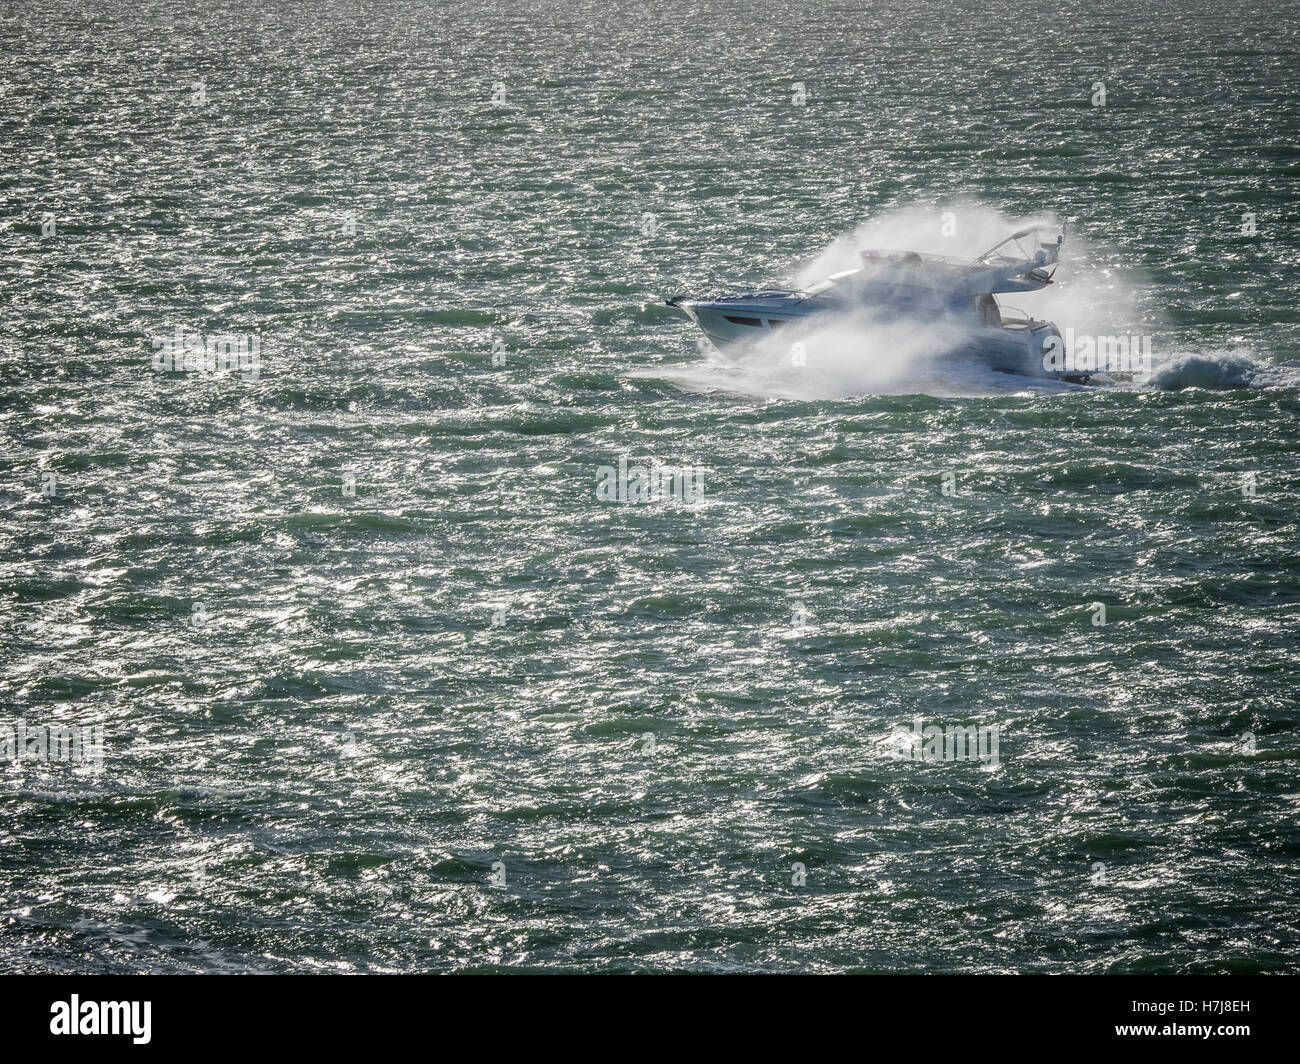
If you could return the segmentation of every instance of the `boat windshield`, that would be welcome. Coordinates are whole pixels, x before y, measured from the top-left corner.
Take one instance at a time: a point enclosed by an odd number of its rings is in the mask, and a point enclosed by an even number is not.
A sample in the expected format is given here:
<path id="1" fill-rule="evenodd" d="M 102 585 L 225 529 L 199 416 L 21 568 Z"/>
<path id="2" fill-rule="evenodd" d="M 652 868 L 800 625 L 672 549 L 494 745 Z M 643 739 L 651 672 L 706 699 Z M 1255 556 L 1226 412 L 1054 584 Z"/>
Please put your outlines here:
<path id="1" fill-rule="evenodd" d="M 1043 237 L 1051 232 L 1046 226 L 1032 226 L 1012 234 L 973 260 L 973 265 L 979 266 L 998 265 L 1021 261 L 1034 261 L 1041 256 L 1044 264 L 1056 263 L 1064 233 L 1058 234 L 1056 241 L 1043 241 Z"/>

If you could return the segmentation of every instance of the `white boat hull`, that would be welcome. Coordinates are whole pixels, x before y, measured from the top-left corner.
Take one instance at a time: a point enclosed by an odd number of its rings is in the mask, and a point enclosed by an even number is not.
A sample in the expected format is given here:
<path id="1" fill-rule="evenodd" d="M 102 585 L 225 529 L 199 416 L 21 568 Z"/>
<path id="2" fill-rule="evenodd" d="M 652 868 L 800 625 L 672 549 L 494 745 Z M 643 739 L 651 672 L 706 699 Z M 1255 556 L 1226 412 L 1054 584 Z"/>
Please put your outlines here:
<path id="1" fill-rule="evenodd" d="M 743 354 L 744 349 L 759 343 L 776 331 L 790 330 L 791 343 L 798 339 L 799 325 L 806 326 L 815 315 L 807 313 L 797 313 L 783 307 L 758 304 L 742 305 L 683 301 L 675 304 L 692 318 L 711 343 L 730 354 Z M 953 348 L 951 357 L 974 357 L 994 370 L 1036 377 L 1061 376 L 1044 370 L 1043 347 L 1049 337 L 1060 334 L 1051 322 L 1011 319 L 1002 328 L 973 326 L 962 330 L 967 339 Z"/>

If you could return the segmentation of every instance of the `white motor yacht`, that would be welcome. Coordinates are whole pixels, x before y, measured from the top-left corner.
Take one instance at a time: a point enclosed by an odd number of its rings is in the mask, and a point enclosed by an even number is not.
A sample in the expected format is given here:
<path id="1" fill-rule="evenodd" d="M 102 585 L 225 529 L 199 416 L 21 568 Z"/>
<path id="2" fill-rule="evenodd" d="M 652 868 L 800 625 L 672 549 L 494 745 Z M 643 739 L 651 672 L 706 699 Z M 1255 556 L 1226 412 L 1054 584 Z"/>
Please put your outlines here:
<path id="1" fill-rule="evenodd" d="M 898 251 L 862 250 L 859 266 L 832 275 L 804 290 L 774 289 L 706 298 L 674 297 L 666 302 L 688 314 L 715 346 L 732 353 L 771 334 L 772 330 L 790 330 L 791 340 L 798 339 L 797 324 L 826 315 L 871 314 L 875 320 L 915 320 L 919 326 L 938 322 L 955 327 L 953 355 L 974 355 L 994 369 L 1034 376 L 1054 376 L 1077 379 L 1080 375 L 1051 372 L 1044 367 L 1043 349 L 1052 337 L 1061 337 L 1056 325 L 998 305 L 996 295 L 1040 290 L 1051 283 L 1064 235 L 1043 241 L 1048 231 L 1035 226 L 1013 234 L 973 260 Z"/>

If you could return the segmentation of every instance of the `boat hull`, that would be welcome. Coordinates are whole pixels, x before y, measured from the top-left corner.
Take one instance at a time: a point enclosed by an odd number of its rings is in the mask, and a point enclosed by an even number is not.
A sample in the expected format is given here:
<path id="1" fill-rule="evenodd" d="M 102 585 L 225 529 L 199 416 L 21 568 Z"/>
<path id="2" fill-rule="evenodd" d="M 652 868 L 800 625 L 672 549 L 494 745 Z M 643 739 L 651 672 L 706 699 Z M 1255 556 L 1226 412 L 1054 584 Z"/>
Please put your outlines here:
<path id="1" fill-rule="evenodd" d="M 691 300 L 669 301 L 689 316 L 701 330 L 711 343 L 720 348 L 743 347 L 758 342 L 773 331 L 789 324 L 808 320 L 813 315 L 808 309 L 796 309 L 792 306 L 746 302 L 708 302 Z"/>
<path id="2" fill-rule="evenodd" d="M 743 354 L 744 349 L 761 342 L 779 330 L 789 330 L 792 343 L 798 338 L 797 326 L 808 322 L 820 314 L 777 304 L 729 302 L 674 301 L 673 305 L 684 311 L 697 325 L 711 344 L 730 355 Z M 1061 377 L 1043 367 L 1043 349 L 1049 338 L 1060 335 L 1055 325 L 1049 322 L 1020 319 L 1006 321 L 1002 327 L 972 326 L 962 330 L 966 338 L 949 352 L 951 357 L 977 359 L 994 370 L 1036 377 Z"/>

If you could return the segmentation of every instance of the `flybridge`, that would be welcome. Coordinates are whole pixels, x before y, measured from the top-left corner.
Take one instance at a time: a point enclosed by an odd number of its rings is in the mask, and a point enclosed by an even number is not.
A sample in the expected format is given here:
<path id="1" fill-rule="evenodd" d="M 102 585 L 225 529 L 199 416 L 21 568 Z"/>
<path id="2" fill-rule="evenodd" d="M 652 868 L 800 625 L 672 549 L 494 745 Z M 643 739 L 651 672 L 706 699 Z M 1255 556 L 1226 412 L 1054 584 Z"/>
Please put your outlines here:
<path id="1" fill-rule="evenodd" d="M 1038 239 L 1046 231 L 1032 227 L 1013 234 L 973 260 L 903 251 L 865 250 L 859 253 L 863 266 L 834 274 L 805 291 L 803 296 L 810 298 L 846 282 L 859 286 L 898 286 L 934 289 L 969 296 L 1040 290 L 1052 281 L 1044 267 L 1057 265 L 1063 234 L 1058 234 L 1053 242 Z"/>

